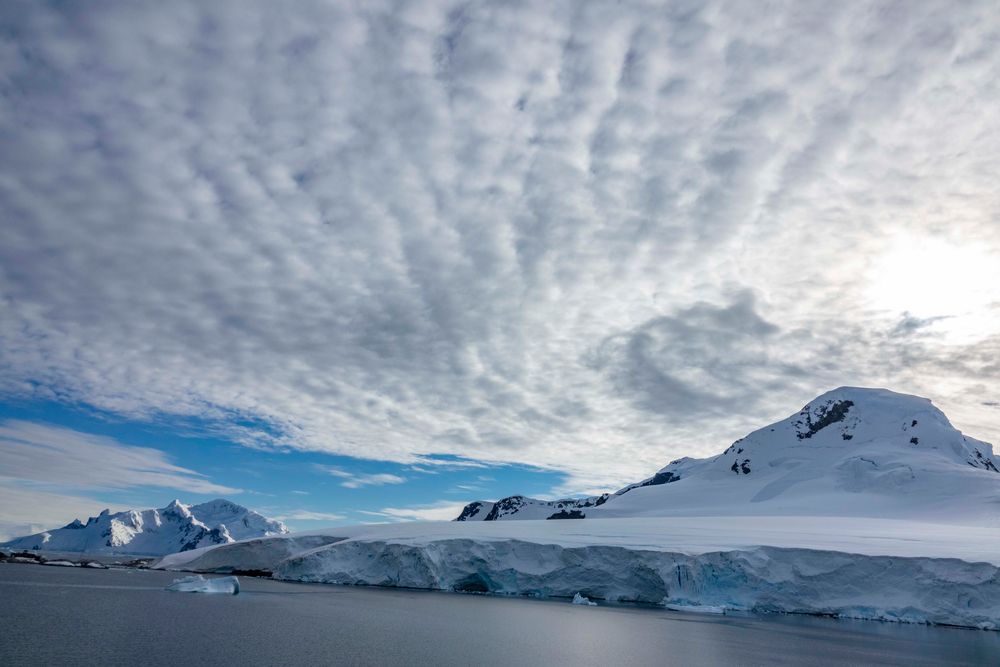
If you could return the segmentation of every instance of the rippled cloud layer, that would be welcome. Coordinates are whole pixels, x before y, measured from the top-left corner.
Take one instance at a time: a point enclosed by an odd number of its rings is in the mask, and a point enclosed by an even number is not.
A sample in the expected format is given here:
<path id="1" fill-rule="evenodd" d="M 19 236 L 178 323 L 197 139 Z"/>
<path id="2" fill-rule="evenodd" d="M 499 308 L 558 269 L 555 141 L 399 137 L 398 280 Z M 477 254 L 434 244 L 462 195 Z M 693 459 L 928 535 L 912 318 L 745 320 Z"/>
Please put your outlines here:
<path id="1" fill-rule="evenodd" d="M 569 472 L 568 490 L 599 488 L 632 479 L 681 454 L 705 455 L 839 383 L 877 385 L 929 395 L 969 431 L 987 439 L 1000 437 L 1000 192 L 995 185 L 1000 166 L 1000 15 L 992 2 L 834 3 L 642 2 L 298 3 L 294 9 L 268 2 L 13 3 L 0 6 L 0 392 L 9 397 L 81 402 L 134 419 L 176 414 L 214 420 L 231 438 L 256 447 L 288 447 L 411 463 L 433 454 L 552 467 Z"/>

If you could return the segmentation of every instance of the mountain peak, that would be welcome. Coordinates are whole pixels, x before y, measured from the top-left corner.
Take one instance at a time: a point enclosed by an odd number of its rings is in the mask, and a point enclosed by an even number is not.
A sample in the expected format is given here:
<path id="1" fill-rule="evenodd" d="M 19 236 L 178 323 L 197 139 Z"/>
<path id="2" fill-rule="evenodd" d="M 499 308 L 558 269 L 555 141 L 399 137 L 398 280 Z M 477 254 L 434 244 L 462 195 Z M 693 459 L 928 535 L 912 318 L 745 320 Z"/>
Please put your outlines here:
<path id="1" fill-rule="evenodd" d="M 205 510 L 222 510 L 238 512 L 240 511 L 244 512 L 249 511 L 248 508 L 226 499 L 221 498 L 217 498 L 197 505 L 191 506 L 191 509 L 199 508 Z"/>
<path id="2" fill-rule="evenodd" d="M 922 420 L 925 425 L 933 425 L 940 429 L 957 432 L 944 414 L 927 399 L 879 388 L 840 387 L 823 394 L 812 400 L 796 414 L 787 419 L 750 434 L 749 438 L 765 432 L 770 433 L 781 432 L 789 427 L 799 442 L 820 439 L 839 438 L 845 442 L 857 438 L 885 437 L 917 427 Z"/>
<path id="3" fill-rule="evenodd" d="M 187 506 L 178 499 L 174 500 L 162 509 L 129 510 L 112 514 L 107 510 L 84 524 L 77 520 L 64 527 L 13 540 L 5 544 L 15 548 L 73 552 L 160 555 L 216 544 L 225 544 L 244 539 L 282 534 L 289 532 L 282 522 L 270 519 L 228 500 L 216 499 L 200 505 Z"/>
<path id="4" fill-rule="evenodd" d="M 580 508 L 571 518 L 626 516 L 709 515 L 819 515 L 934 518 L 951 521 L 959 517 L 994 516 L 1000 500 L 1000 461 L 995 459 L 991 445 L 962 434 L 930 400 L 885 389 L 843 386 L 821 394 L 789 417 L 751 432 L 714 457 L 702 459 L 684 458 L 675 460 L 648 479 L 626 486 L 600 503 Z M 485 503 L 474 503 L 463 510 L 463 520 L 541 518 L 524 510 L 540 502 L 520 497 L 505 513 L 485 512 Z"/>

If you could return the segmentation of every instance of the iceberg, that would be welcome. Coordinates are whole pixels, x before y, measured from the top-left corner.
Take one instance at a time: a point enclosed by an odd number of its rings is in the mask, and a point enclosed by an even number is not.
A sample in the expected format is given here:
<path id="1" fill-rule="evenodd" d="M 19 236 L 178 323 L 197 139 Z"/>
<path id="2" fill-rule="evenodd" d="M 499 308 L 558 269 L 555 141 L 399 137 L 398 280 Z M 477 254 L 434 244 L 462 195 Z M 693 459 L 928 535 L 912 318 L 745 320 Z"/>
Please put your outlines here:
<path id="1" fill-rule="evenodd" d="M 593 606 L 597 606 L 597 603 L 590 600 L 586 597 L 582 596 L 579 592 L 573 596 L 572 604 L 576 605 Z"/>
<path id="2" fill-rule="evenodd" d="M 207 579 L 199 575 L 194 575 L 175 580 L 166 589 L 167 591 L 180 592 L 209 593 L 234 595 L 239 594 L 240 588 L 238 578 L 232 576 Z"/>
<path id="3" fill-rule="evenodd" d="M 725 607 L 720 606 L 702 605 L 696 605 L 677 603 L 678 604 L 665 603 L 664 607 L 669 610 L 690 613 L 695 613 L 721 615 L 725 614 Z"/>

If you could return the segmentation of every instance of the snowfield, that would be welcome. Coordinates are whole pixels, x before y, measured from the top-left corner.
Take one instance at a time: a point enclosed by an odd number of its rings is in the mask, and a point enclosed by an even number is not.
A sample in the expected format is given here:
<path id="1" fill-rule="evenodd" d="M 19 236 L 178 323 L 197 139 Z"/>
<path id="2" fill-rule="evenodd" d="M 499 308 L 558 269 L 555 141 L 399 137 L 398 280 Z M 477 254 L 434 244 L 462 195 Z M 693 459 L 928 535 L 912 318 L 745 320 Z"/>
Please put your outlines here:
<path id="1" fill-rule="evenodd" d="M 550 502 L 517 496 L 468 504 L 456 521 L 366 525 L 246 541 L 166 556 L 156 567 L 205 572 L 263 571 L 285 580 L 652 603 L 706 613 L 722 613 L 729 610 L 789 612 L 1000 629 L 1000 472 L 991 445 L 961 434 L 928 400 L 884 390 L 844 387 L 822 395 L 790 417 L 741 438 L 715 458 L 676 460 L 652 476 L 611 494 Z"/>
<path id="2" fill-rule="evenodd" d="M 1000 566 L 1000 531 L 973 525 L 939 524 L 889 519 L 859 519 L 851 517 L 745 517 L 672 517 L 605 519 L 559 522 L 534 521 L 462 524 L 455 522 L 410 522 L 391 524 L 367 524 L 260 539 L 166 555 L 159 563 L 169 569 L 180 569 L 184 564 L 212 561 L 212 567 L 232 567 L 238 569 L 271 569 L 264 567 L 335 543 L 376 541 L 412 545 L 428 545 L 436 542 L 466 538 L 478 542 L 517 540 L 564 547 L 613 546 L 636 550 L 670 551 L 690 555 L 767 546 L 844 552 L 869 556 L 956 558 L 972 562 L 981 561 Z"/>

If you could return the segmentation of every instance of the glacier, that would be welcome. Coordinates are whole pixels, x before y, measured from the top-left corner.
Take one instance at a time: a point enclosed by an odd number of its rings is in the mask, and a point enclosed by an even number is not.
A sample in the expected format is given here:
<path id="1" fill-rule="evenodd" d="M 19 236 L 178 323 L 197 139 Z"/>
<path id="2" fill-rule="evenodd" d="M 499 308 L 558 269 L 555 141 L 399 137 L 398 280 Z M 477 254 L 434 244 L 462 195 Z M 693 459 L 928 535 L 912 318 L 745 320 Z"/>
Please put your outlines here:
<path id="1" fill-rule="evenodd" d="M 282 580 L 339 584 L 381 586 L 572 599 L 577 594 L 593 600 L 658 604 L 677 609 L 820 614 L 838 617 L 952 625 L 1000 631 L 1000 535 L 977 526 L 845 517 L 656 517 L 557 522 L 531 521 L 478 523 L 422 522 L 348 527 L 317 533 L 265 538 L 168 555 L 153 566 L 159 569 L 222 573 L 255 569 Z"/>

